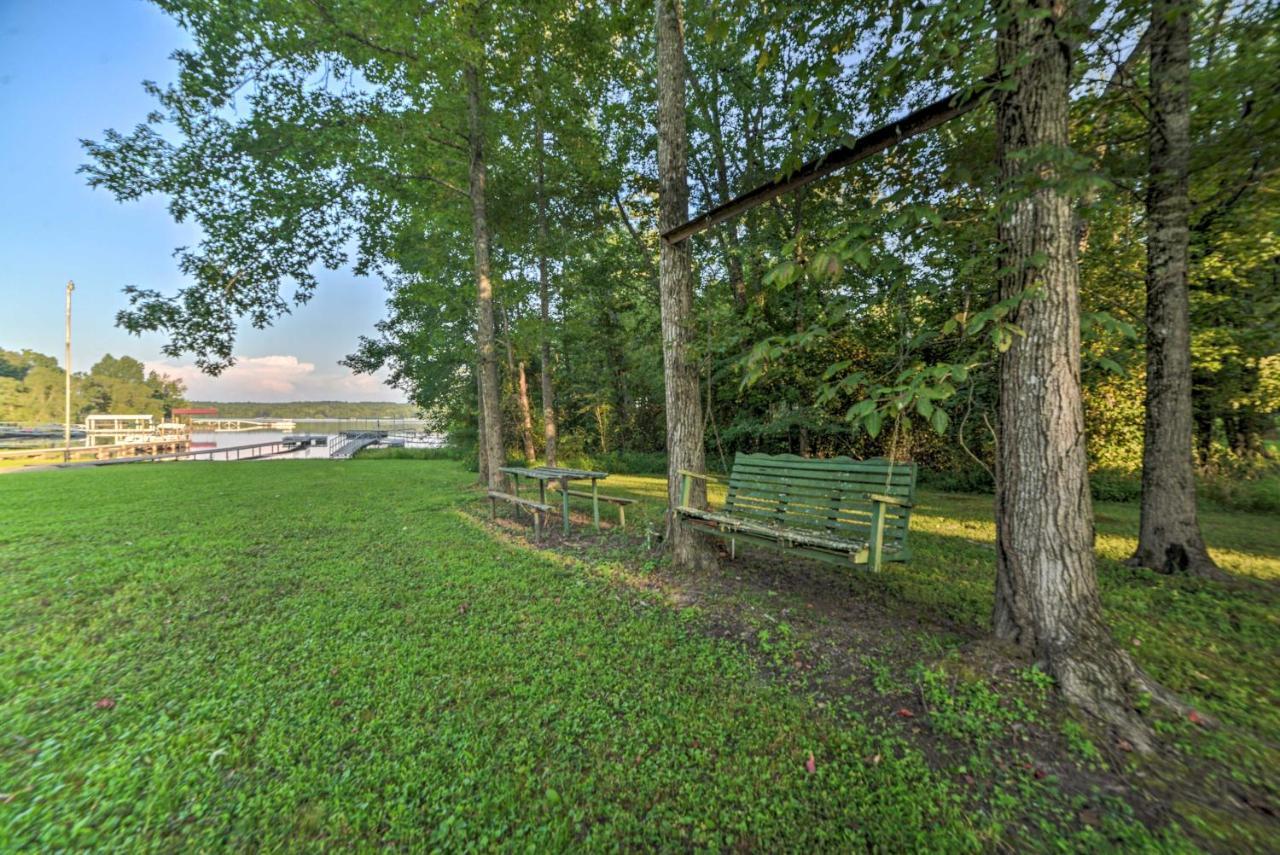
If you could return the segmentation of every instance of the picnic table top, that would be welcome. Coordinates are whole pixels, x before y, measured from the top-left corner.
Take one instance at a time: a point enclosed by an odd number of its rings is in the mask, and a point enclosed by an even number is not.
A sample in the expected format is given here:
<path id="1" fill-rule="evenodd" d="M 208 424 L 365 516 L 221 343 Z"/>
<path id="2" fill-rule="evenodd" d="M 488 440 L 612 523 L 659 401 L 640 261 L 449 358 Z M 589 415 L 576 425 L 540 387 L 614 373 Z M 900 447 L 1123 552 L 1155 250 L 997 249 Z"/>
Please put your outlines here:
<path id="1" fill-rule="evenodd" d="M 523 467 L 506 466 L 500 467 L 500 471 L 505 473 L 524 476 L 540 480 L 569 479 L 575 480 L 582 479 L 602 479 L 608 477 L 608 472 L 573 469 L 569 468 L 540 466 L 531 468 Z"/>

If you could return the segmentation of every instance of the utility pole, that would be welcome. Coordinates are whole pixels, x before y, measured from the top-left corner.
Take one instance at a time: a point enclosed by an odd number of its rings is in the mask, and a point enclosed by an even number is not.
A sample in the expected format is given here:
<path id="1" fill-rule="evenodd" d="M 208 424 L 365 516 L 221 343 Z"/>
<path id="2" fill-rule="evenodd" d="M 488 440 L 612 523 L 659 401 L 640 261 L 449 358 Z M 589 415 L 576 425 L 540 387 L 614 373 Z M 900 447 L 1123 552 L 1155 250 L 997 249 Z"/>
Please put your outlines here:
<path id="1" fill-rule="evenodd" d="M 72 293 L 74 289 L 74 283 L 69 280 L 66 286 L 65 357 L 65 390 L 64 431 L 64 462 L 70 461 L 71 420 L 72 422 L 71 407 L 71 319 Z"/>

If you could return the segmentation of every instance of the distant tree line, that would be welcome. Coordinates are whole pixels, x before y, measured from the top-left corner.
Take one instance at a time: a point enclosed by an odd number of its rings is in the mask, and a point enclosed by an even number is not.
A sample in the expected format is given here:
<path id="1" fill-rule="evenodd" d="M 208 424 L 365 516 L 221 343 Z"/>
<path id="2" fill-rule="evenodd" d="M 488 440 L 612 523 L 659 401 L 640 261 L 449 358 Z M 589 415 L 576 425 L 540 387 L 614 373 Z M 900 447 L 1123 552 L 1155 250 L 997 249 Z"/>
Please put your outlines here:
<path id="1" fill-rule="evenodd" d="M 231 418 L 282 418 L 305 419 L 309 418 L 360 419 L 398 419 L 415 418 L 420 414 L 416 405 L 405 403 L 332 401 L 253 402 L 245 401 L 233 402 L 202 401 L 190 403 L 194 407 L 216 407 L 219 415 Z"/>
<path id="2" fill-rule="evenodd" d="M 106 354 L 87 372 L 75 372 L 72 376 L 72 417 L 74 422 L 83 422 L 85 416 L 94 413 L 150 414 L 159 419 L 167 416 L 174 407 L 184 405 L 185 386 L 180 380 L 146 369 L 142 362 L 132 357 Z M 12 351 L 0 348 L 0 421 L 24 424 L 58 423 L 64 419 L 64 372 L 56 358 L 32 350 Z"/>

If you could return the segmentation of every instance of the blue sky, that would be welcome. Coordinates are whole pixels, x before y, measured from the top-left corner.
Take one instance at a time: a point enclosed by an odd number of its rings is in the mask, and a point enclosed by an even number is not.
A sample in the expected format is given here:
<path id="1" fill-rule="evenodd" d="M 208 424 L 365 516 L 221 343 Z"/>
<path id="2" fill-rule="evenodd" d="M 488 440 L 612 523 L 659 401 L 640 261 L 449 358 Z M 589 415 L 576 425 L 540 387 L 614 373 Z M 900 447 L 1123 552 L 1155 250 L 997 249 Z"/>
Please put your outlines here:
<path id="1" fill-rule="evenodd" d="M 346 271 L 323 274 L 316 298 L 268 330 L 243 329 L 236 345 L 239 364 L 217 379 L 202 376 L 189 361 L 162 357 L 162 335 L 135 337 L 114 326 L 115 313 L 126 304 L 121 289 L 126 283 L 173 293 L 184 283 L 171 251 L 199 240 L 195 227 L 173 223 L 159 197 L 120 205 L 106 191 L 89 189 L 75 169 L 84 159 L 79 139 L 101 139 L 105 128 L 130 129 L 154 106 L 140 85 L 145 78 L 166 84 L 174 76 L 170 52 L 190 42 L 168 16 L 141 0 L 0 0 L 0 255 L 0 348 L 30 348 L 62 358 L 64 287 L 69 278 L 76 282 L 73 312 L 73 368 L 84 371 L 104 353 L 128 354 L 187 381 L 191 398 L 222 400 L 403 400 L 403 396 L 371 377 L 356 377 L 337 363 L 384 314 L 384 293 L 380 281 L 358 278 Z"/>

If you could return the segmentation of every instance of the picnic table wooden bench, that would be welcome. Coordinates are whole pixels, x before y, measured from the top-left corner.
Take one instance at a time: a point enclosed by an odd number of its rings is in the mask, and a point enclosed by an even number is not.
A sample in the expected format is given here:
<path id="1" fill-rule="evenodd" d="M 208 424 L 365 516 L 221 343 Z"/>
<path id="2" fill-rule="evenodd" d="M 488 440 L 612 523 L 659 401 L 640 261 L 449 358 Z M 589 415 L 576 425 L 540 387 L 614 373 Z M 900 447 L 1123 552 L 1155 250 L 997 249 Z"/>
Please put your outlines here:
<path id="1" fill-rule="evenodd" d="M 501 500 L 529 510 L 533 516 L 533 521 L 535 537 L 540 538 L 545 524 L 546 517 L 554 507 L 550 504 L 534 501 L 515 495 L 495 490 L 488 490 L 488 496 L 491 506 L 491 519 L 496 519 L 497 513 L 497 502 Z"/>
<path id="2" fill-rule="evenodd" d="M 608 477 L 607 472 L 559 467 L 540 466 L 532 467 L 506 466 L 499 470 L 512 477 L 513 494 L 493 490 L 490 495 L 493 516 L 496 516 L 496 500 L 501 500 L 545 514 L 553 507 L 547 500 L 548 484 L 561 490 L 561 509 L 563 521 L 563 533 L 567 537 L 570 531 L 569 500 L 570 495 L 592 498 L 594 528 L 600 530 L 599 502 L 606 499 L 598 494 L 597 482 Z M 520 497 L 520 480 L 523 476 L 538 483 L 539 498 L 536 503 Z M 591 481 L 591 492 L 570 490 L 570 484 L 574 481 Z M 535 534 L 540 534 L 540 518 L 535 514 Z"/>
<path id="3" fill-rule="evenodd" d="M 628 498 L 601 494 L 593 494 L 587 491 L 575 490 L 566 491 L 570 497 L 590 499 L 594 499 L 602 503 L 612 504 L 618 507 L 619 513 L 619 527 L 625 529 L 626 521 L 625 515 L 627 506 L 634 504 L 637 500 Z M 551 489 L 558 489 L 558 485 L 552 483 Z"/>
<path id="4" fill-rule="evenodd" d="M 733 551 L 737 540 L 790 551 L 830 563 L 864 565 L 876 572 L 884 561 L 909 561 L 908 532 L 916 478 L 916 464 L 877 459 L 859 461 L 846 457 L 816 459 L 787 455 L 739 454 L 735 456 L 723 508 L 717 511 L 691 507 L 693 480 L 723 481 L 713 476 L 681 470 L 681 501 L 675 512 L 680 523 L 696 531 L 729 540 Z"/>

